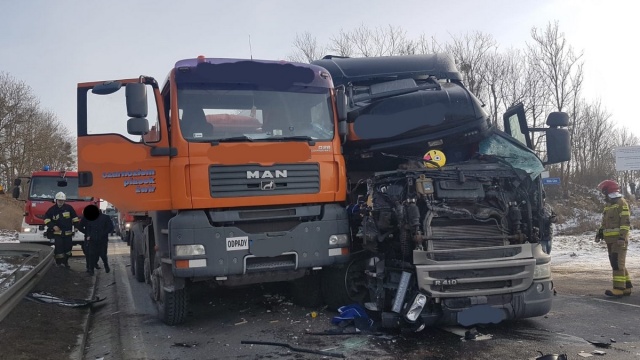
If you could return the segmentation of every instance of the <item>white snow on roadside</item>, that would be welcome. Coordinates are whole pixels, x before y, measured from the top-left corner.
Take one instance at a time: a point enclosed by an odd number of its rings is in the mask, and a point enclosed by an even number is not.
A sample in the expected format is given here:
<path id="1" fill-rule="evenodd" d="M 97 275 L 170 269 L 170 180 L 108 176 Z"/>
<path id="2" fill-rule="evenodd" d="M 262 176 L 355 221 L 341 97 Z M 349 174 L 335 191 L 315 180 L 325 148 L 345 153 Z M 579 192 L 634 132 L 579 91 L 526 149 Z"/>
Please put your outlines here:
<path id="1" fill-rule="evenodd" d="M 18 241 L 18 234 L 16 231 L 0 229 L 0 243 L 17 243 Z"/>

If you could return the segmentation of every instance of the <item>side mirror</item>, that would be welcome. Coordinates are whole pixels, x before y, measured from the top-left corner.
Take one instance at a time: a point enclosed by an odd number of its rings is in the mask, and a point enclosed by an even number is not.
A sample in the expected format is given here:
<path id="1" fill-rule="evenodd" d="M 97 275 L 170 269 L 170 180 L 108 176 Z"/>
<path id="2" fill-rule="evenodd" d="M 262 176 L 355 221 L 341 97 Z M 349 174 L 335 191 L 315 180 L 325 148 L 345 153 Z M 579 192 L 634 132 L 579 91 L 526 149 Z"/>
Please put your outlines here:
<path id="1" fill-rule="evenodd" d="M 546 123 L 548 126 L 553 127 L 564 127 L 569 126 L 569 117 L 567 113 L 563 112 L 551 112 L 548 116 Z"/>
<path id="2" fill-rule="evenodd" d="M 20 188 L 19 186 L 15 186 L 12 190 L 12 197 L 15 199 L 19 199 L 20 195 Z"/>
<path id="3" fill-rule="evenodd" d="M 126 86 L 126 103 L 128 116 L 134 118 L 146 118 L 148 113 L 147 99 L 146 86 L 141 83 L 128 83 Z"/>
<path id="4" fill-rule="evenodd" d="M 338 124 L 338 133 L 342 142 L 346 142 L 346 138 L 348 134 L 348 123 L 345 121 L 340 121 Z"/>
<path id="5" fill-rule="evenodd" d="M 550 128 L 546 130 L 547 160 L 545 164 L 554 164 L 571 160 L 571 154 L 570 135 L 568 129 Z"/>
<path id="6" fill-rule="evenodd" d="M 149 124 L 147 119 L 145 118 L 134 117 L 127 121 L 127 132 L 132 135 L 146 135 L 149 131 Z"/>
<path id="7" fill-rule="evenodd" d="M 347 118 L 347 97 L 346 95 L 344 86 L 342 86 L 336 89 L 336 104 L 338 120 L 343 123 Z"/>

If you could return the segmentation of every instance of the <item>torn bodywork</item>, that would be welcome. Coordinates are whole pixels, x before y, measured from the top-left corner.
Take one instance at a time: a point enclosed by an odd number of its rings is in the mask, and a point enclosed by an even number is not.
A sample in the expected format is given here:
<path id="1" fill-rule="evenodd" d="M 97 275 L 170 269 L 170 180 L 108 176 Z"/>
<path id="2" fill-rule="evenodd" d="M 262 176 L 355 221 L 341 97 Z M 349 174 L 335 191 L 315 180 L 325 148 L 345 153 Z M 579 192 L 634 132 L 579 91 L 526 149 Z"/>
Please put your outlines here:
<path id="1" fill-rule="evenodd" d="M 432 169 L 414 165 L 414 169 L 378 173 L 366 180 L 366 193 L 351 208 L 352 221 L 358 225 L 357 237 L 366 253 L 366 287 L 369 294 L 366 309 L 380 313 L 383 327 L 413 327 L 417 330 L 425 326 L 439 324 L 459 324 L 467 326 L 480 323 L 497 323 L 503 320 L 543 315 L 550 310 L 552 290 L 549 266 L 550 257 L 542 252 L 539 242 L 540 204 L 542 200 L 540 183 L 534 180 L 539 170 L 534 156 L 527 162 L 527 150 L 497 132 L 480 143 L 480 153 L 466 161 Z M 501 143 L 501 151 L 508 147 L 520 153 L 517 157 L 499 156 L 491 152 Z"/>

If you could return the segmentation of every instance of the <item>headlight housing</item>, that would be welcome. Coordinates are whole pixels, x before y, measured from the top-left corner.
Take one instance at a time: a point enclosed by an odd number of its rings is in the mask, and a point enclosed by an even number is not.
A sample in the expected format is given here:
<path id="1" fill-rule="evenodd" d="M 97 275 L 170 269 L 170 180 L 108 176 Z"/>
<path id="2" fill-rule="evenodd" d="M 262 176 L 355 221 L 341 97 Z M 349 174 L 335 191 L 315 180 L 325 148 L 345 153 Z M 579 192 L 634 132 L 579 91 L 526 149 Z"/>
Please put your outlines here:
<path id="1" fill-rule="evenodd" d="M 334 234 L 336 235 L 331 235 L 329 238 L 329 246 L 336 247 L 340 247 L 348 245 L 349 239 L 347 234 Z"/>
<path id="2" fill-rule="evenodd" d="M 178 256 L 188 256 L 201 255 L 205 255 L 205 249 L 203 245 L 197 244 L 199 245 L 176 245 L 175 248 L 175 255 Z"/>
<path id="3" fill-rule="evenodd" d="M 534 270 L 534 277 L 533 275 L 534 280 L 539 279 L 550 278 L 551 276 L 551 268 L 550 263 L 545 263 L 547 264 L 541 264 L 535 265 Z"/>
<path id="4" fill-rule="evenodd" d="M 423 294 L 419 293 L 414 299 L 405 316 L 406 319 L 411 322 L 415 322 L 418 318 L 423 309 L 426 304 L 427 297 Z"/>
<path id="5" fill-rule="evenodd" d="M 129 229 L 131 227 L 131 223 L 126 223 L 125 226 L 126 229 Z"/>

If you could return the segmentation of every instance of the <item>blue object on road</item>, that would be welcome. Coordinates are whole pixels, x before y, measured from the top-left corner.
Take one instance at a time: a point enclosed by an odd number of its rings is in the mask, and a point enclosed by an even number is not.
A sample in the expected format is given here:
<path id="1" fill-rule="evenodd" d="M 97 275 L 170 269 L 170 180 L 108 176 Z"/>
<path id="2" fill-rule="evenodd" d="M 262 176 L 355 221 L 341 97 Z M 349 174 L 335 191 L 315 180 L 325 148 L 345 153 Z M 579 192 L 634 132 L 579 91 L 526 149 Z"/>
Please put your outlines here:
<path id="1" fill-rule="evenodd" d="M 338 308 L 339 316 L 333 317 L 332 322 L 335 325 L 337 325 L 344 321 L 355 320 L 356 318 L 360 318 L 366 320 L 370 327 L 373 325 L 373 320 L 369 318 L 365 310 L 358 304 L 351 304 L 353 305 L 348 305 Z"/>

